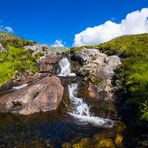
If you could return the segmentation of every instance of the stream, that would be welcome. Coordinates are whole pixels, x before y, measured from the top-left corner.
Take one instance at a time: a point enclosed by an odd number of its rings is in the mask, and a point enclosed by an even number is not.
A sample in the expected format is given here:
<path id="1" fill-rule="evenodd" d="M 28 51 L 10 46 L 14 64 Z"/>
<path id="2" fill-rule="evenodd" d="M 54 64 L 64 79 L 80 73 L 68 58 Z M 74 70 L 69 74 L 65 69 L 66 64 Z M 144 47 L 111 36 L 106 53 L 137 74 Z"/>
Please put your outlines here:
<path id="1" fill-rule="evenodd" d="M 100 102 L 95 103 L 96 104 L 98 103 L 98 108 L 96 112 L 92 112 L 91 107 L 94 105 L 85 100 L 88 98 L 83 98 L 78 96 L 85 92 L 85 88 L 80 90 L 81 81 L 77 82 L 77 77 L 71 73 L 71 65 L 68 58 L 64 57 L 59 63 L 60 71 L 58 75 L 64 83 L 65 91 L 63 101 L 60 106 L 56 111 L 37 113 L 27 116 L 22 116 L 14 114 L 6 113 L 0 113 L 0 147 L 48 147 L 49 145 L 54 148 L 61 148 L 62 143 L 69 142 L 74 143 L 78 141 L 82 138 L 88 137 L 90 138 L 97 134 L 101 137 L 114 139 L 117 134 L 122 131 L 118 129 L 123 127 L 123 124 L 110 118 L 105 115 L 109 113 L 104 110 L 100 110 L 101 113 L 98 115 L 99 108 Z M 25 85 L 13 87 L 14 91 L 18 89 L 22 89 L 23 87 L 27 87 L 28 84 L 23 84 Z M 93 102 L 92 99 L 90 102 Z"/>

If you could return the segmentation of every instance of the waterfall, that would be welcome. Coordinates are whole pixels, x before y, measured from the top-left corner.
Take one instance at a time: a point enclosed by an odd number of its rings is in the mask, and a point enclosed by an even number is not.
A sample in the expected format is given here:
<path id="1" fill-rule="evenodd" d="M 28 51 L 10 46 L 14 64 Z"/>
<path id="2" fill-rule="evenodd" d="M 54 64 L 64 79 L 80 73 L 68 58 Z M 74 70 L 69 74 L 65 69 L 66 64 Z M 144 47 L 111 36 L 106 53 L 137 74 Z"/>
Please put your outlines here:
<path id="1" fill-rule="evenodd" d="M 77 83 L 73 83 L 70 85 L 68 85 L 69 95 L 70 100 L 74 107 L 74 108 L 73 112 L 69 112 L 70 115 L 78 119 L 82 122 L 88 123 L 94 125 L 92 126 L 102 127 L 109 128 L 113 127 L 113 121 L 109 119 L 106 119 L 94 116 L 91 116 L 90 110 L 90 106 L 89 106 L 84 102 L 82 98 L 80 98 L 76 97 L 77 93 L 78 85 Z"/>
<path id="2" fill-rule="evenodd" d="M 60 71 L 58 75 L 59 76 L 65 76 L 63 77 L 69 76 L 74 77 L 77 75 L 75 73 L 71 73 L 71 64 L 68 59 L 69 58 L 65 57 L 59 61 Z"/>
<path id="3" fill-rule="evenodd" d="M 57 75 L 62 76 L 69 76 L 71 73 L 71 65 L 67 57 L 65 57 L 59 61 L 60 70 L 61 70 L 59 74 Z"/>

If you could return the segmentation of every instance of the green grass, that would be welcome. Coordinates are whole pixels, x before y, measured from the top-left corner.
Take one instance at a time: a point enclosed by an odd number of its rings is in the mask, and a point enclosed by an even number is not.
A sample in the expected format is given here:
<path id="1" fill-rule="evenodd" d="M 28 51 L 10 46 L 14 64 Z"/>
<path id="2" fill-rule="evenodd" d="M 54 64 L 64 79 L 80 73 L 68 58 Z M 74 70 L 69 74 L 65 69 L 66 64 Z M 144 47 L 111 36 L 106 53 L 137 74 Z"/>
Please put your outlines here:
<path id="1" fill-rule="evenodd" d="M 0 86 L 4 84 L 8 81 L 11 80 L 12 77 L 19 73 L 24 73 L 28 71 L 34 72 L 34 73 L 38 71 L 38 69 L 36 65 L 36 63 L 38 59 L 42 54 L 40 53 L 37 55 L 33 57 L 30 51 L 27 51 L 22 47 L 7 46 L 8 53 L 0 53 L 0 60 L 1 58 L 0 65 Z"/>
<path id="2" fill-rule="evenodd" d="M 148 53 L 148 48 L 147 50 L 148 44 L 148 34 L 142 34 L 140 35 L 132 35 L 120 37 L 114 39 L 106 43 L 102 44 L 101 44 L 95 47 L 97 47 L 101 49 L 101 50 L 107 52 L 109 54 L 121 54 L 125 57 L 131 57 L 133 58 L 138 56 L 143 57 L 141 56 L 145 57 L 145 53 Z"/>
<path id="3" fill-rule="evenodd" d="M 38 71 L 38 69 L 36 65 L 37 61 L 44 53 L 40 52 L 34 56 L 32 56 L 32 52 L 33 51 L 29 50 L 28 51 L 24 49 L 24 46 L 30 45 L 34 45 L 35 43 L 36 42 L 28 41 L 16 36 L 16 35 L 0 31 L 0 42 L 7 50 L 8 51 L 4 53 L 0 53 L 0 87 L 8 81 L 12 79 L 12 77 L 17 75 L 18 74 L 22 73 L 33 72 L 34 73 Z"/>
<path id="4" fill-rule="evenodd" d="M 0 42 L 4 47 L 5 45 L 5 47 L 9 45 L 17 47 L 22 47 L 27 45 L 31 45 L 35 44 L 35 42 L 29 41 L 19 37 L 13 34 L 1 31 L 0 32 Z"/>
<path id="5" fill-rule="evenodd" d="M 137 35 L 125 36 L 114 39 L 113 40 L 106 43 L 95 46 L 97 48 L 106 53 L 110 55 L 114 54 L 118 54 L 119 55 L 123 58 L 123 62 L 121 66 L 117 71 L 116 77 L 122 81 L 122 86 L 121 91 L 126 90 L 126 96 L 128 96 L 128 98 L 127 102 L 130 102 L 129 105 L 134 104 L 134 106 L 137 106 L 137 110 L 136 115 L 138 115 L 140 119 L 147 121 L 147 119 L 148 109 L 144 109 L 148 107 L 148 103 L 146 103 L 148 99 L 148 34 L 140 34 L 142 35 Z"/>
<path id="6" fill-rule="evenodd" d="M 12 39 L 10 40 L 15 39 L 21 39 L 21 38 L 13 34 L 5 32 L 0 30 L 0 39 L 6 39 L 4 40 L 8 39 Z"/>

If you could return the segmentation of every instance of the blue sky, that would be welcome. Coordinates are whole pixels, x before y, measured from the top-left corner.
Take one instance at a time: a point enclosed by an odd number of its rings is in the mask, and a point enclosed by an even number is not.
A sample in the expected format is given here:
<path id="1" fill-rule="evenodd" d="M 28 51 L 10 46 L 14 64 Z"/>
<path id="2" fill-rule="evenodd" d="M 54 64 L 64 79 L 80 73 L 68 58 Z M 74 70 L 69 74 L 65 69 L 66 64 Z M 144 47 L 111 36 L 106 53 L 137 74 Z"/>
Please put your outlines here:
<path id="1" fill-rule="evenodd" d="M 24 38 L 36 41 L 42 43 L 47 43 L 51 45 L 57 40 L 61 40 L 65 42 L 65 46 L 72 46 L 74 39 L 75 34 L 79 33 L 84 30 L 88 27 L 93 27 L 102 24 L 108 20 L 114 21 L 114 22 L 118 23 L 125 18 L 128 13 L 144 8 L 148 8 L 148 0 L 0 0 L 0 24 L 4 26 L 11 26 L 16 34 Z"/>

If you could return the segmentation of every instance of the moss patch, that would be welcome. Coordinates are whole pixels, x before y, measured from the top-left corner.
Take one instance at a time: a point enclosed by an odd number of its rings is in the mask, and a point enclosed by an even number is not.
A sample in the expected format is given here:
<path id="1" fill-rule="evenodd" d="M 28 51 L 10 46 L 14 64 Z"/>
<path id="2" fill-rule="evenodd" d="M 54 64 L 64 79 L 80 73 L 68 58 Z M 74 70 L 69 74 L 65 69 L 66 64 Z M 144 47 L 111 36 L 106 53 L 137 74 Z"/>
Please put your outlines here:
<path id="1" fill-rule="evenodd" d="M 3 59 L 0 62 L 0 86 L 4 84 L 14 76 L 19 73 L 24 73 L 29 72 L 29 71 L 34 73 L 38 71 L 38 69 L 36 65 L 36 63 L 39 58 L 42 54 L 39 53 L 38 55 L 34 56 L 31 55 L 33 54 L 29 51 L 27 51 L 22 47 L 16 47 L 9 45 L 7 45 L 7 52 L 5 53 L 0 53 L 0 59 Z"/>

